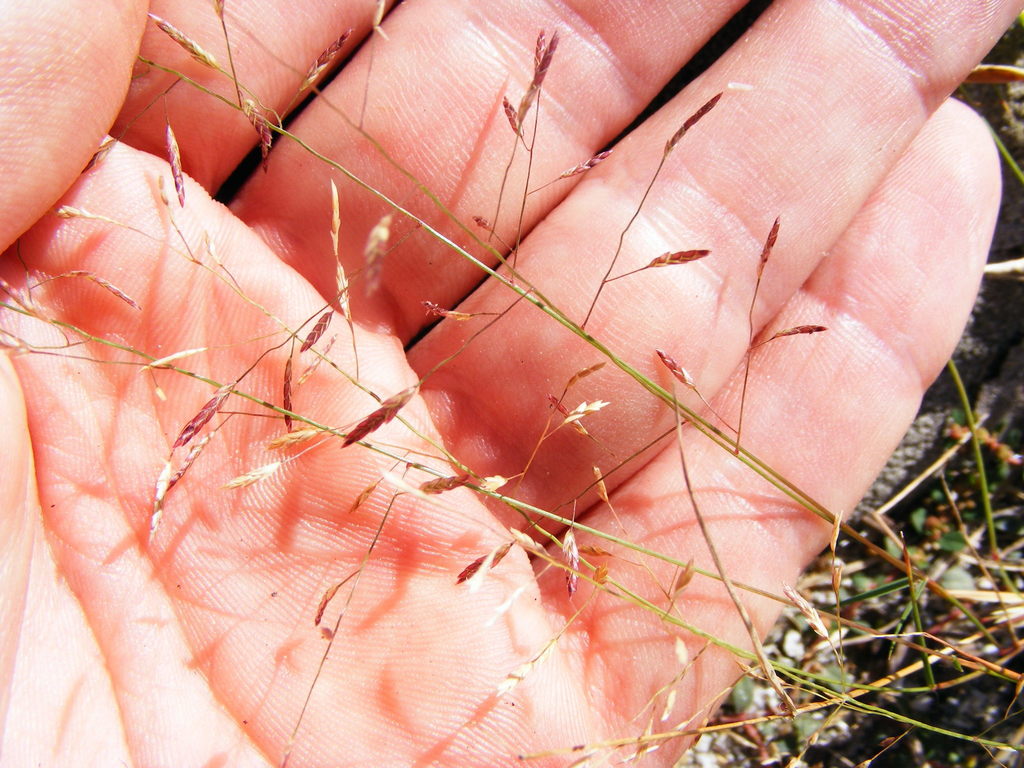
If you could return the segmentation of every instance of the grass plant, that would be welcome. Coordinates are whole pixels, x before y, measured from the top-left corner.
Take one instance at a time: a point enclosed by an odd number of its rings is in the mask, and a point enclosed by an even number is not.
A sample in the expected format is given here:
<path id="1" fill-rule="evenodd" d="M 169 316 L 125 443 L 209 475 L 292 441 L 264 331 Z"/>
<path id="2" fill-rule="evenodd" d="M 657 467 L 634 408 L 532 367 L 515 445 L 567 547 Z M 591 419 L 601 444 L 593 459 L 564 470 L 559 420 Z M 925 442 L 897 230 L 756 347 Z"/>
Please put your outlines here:
<path id="1" fill-rule="evenodd" d="M 614 146 L 584 156 L 547 158 L 545 90 L 563 64 L 565 31 L 533 31 L 533 61 L 523 60 L 519 83 L 494 96 L 498 120 L 507 121 L 498 198 L 468 216 L 453 209 L 459 195 L 442 195 L 408 169 L 396 138 L 376 135 L 373 73 L 388 42 L 381 3 L 367 37 L 344 30 L 305 71 L 292 71 L 296 94 L 280 114 L 238 75 L 239 51 L 258 42 L 228 31 L 222 3 L 213 6 L 227 59 L 169 21 L 153 16 L 152 25 L 189 55 L 192 67 L 140 57 L 140 72 L 169 74 L 170 86 L 138 116 L 165 116 L 165 162 L 147 165 L 149 229 L 123 223 L 120 211 L 61 206 L 55 216 L 82 228 L 83 236 L 161 252 L 167 280 L 192 282 L 211 303 L 187 308 L 221 329 L 219 347 L 175 347 L 131 336 L 133 313 L 148 311 L 152 297 L 133 295 L 130 277 L 75 268 L 47 275 L 36 271 L 26 242 L 24 289 L 4 282 L 0 314 L 4 344 L 22 354 L 62 358 L 77 365 L 123 367 L 122 392 L 144 388 L 152 401 L 167 401 L 167 448 L 160 466 L 139 462 L 149 494 L 128 504 L 141 551 L 151 553 L 156 574 L 188 548 L 193 530 L 207 528 L 229 540 L 244 526 L 212 515 L 203 497 L 235 494 L 240 519 L 259 520 L 262 505 L 285 494 L 317 496 L 341 452 L 360 452 L 345 510 L 319 510 L 305 520 L 267 520 L 251 565 L 275 580 L 275 547 L 303 549 L 308 567 L 300 584 L 280 584 L 293 602 L 281 609 L 270 599 L 236 609 L 251 621 L 266 616 L 297 626 L 288 643 L 271 653 L 278 677 L 303 676 L 307 696 L 288 705 L 294 716 L 267 751 L 280 766 L 313 764 L 317 750 L 306 735 L 348 705 L 331 705 L 327 671 L 341 662 L 338 644 L 368 623 L 373 604 L 392 598 L 366 586 L 377 563 L 423 556 L 395 547 L 414 503 L 455 530 L 465 522 L 467 498 L 505 523 L 484 536 L 450 537 L 462 565 L 439 577 L 467 602 L 489 594 L 496 622 L 522 594 L 501 591 L 516 557 L 541 578 L 563 581 L 563 621 L 506 670 L 493 695 L 509 698 L 578 635 L 583 616 L 594 609 L 647 612 L 674 642 L 676 668 L 616 737 L 517 755 L 524 765 L 705 764 L 740 759 L 783 765 L 909 764 L 909 753 L 939 764 L 968 764 L 968 754 L 1014 766 L 1019 750 L 1019 555 L 1010 516 L 1020 500 L 1019 436 L 986 432 L 961 386 L 963 422 L 949 433 L 949 452 L 912 485 L 930 489 L 906 531 L 895 531 L 885 509 L 851 521 L 757 455 L 756 391 L 770 354 L 784 345 L 812 344 L 828 330 L 815 315 L 768 327 L 760 304 L 787 221 L 765 210 L 761 251 L 740 255 L 751 283 L 741 378 L 730 400 L 705 391 L 674 349 L 629 349 L 620 338 L 604 338 L 598 319 L 615 286 L 693 268 L 719 256 L 706 242 L 684 243 L 636 262 L 627 247 L 647 208 L 664 192 L 663 169 L 687 152 L 687 138 L 728 119 L 748 87 L 738 82 L 708 95 L 662 144 L 641 196 L 617 214 L 619 242 L 613 254 L 594 254 L 595 286 L 587 306 L 568 306 L 520 253 L 538 217 L 534 205 L 616 162 Z M 241 233 L 196 231 L 191 211 L 215 205 L 191 179 L 162 97 L 184 92 L 247 122 L 256 149 L 247 170 L 257 178 L 284 157 L 323 176 L 319 264 L 311 279 L 321 296 L 287 285 L 295 304 L 276 305 L 245 261 L 220 255 Z M 458 362 L 510 332 L 525 311 L 539 313 L 587 361 L 544 391 L 528 392 L 535 413 L 517 463 L 488 468 L 437 436 L 419 396 Z M 829 546 L 801 583 L 771 592 L 735 576 L 717 553 L 716 526 L 701 515 L 707 488 L 690 481 L 711 449 L 742 466 L 755 483 L 832 532 Z M 360 323 L 359 303 L 381 292 L 414 246 L 473 267 L 492 293 L 457 306 L 425 289 L 416 301 L 424 318 L 461 327 L 443 354 L 398 389 L 382 387 L 385 347 Z M 675 445 L 679 493 L 693 510 L 709 559 L 637 541 L 608 486 L 636 472 L 655 448 Z M 317 148 L 290 112 L 315 97 L 375 164 L 397 170 L 402 183 L 386 189 L 369 173 Z M 610 376 L 626 377 L 664 428 L 623 455 L 610 450 L 605 435 L 620 403 L 603 399 L 602 388 Z M 703 655 L 727 654 L 741 682 L 730 697 L 726 686 L 681 718 L 676 688 Z M 1006 704 L 997 717 L 960 724 L 932 719 L 917 703 L 982 687 Z M 538 501 L 536 477 L 553 452 L 572 454 L 593 467 L 592 478 L 551 505 Z M 742 631 L 719 634 L 688 619 L 688 596 L 710 589 L 739 618 Z M 368 56 L 364 89 L 356 103 L 334 101 L 325 79 L 361 45 Z M 98 328 L 53 311 L 84 291 L 109 305 L 110 328 Z M 745 606 L 756 599 L 785 607 L 784 621 L 767 642 Z M 349 227 L 338 189 L 359 190 L 365 229 Z M 850 733 L 862 739 L 863 756 L 844 759 L 841 745 Z M 324 551 L 320 530 L 335 530 L 338 552 Z M 106 146 L 94 163 L 125 162 Z M 312 666 L 293 649 L 319 648 Z M 323 401 L 324 381 L 343 403 Z M 699 738 L 698 748 L 676 762 L 676 755 Z M 397 332 L 412 347 L 422 334 Z M 601 508 L 597 523 L 579 510 Z M 196 583 L 195 600 L 214 585 Z"/>

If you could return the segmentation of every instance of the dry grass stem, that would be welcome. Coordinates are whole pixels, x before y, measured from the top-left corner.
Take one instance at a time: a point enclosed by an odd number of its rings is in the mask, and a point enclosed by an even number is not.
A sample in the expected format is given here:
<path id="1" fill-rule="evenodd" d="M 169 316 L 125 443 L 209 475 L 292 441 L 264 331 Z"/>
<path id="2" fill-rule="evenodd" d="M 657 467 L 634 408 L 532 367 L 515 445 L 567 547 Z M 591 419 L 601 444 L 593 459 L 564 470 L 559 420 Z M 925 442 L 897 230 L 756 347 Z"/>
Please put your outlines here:
<path id="1" fill-rule="evenodd" d="M 764 650 L 763 645 L 743 602 L 726 570 L 703 514 L 700 509 L 695 496 L 683 448 L 681 412 L 676 404 L 676 442 L 685 487 L 694 515 L 719 577 L 737 611 L 750 639 L 755 656 L 766 679 L 779 696 L 790 716 L 795 715 L 796 708 L 774 670 Z"/>
<path id="2" fill-rule="evenodd" d="M 975 67 L 969 75 L 965 78 L 964 83 L 993 84 L 997 85 L 1015 83 L 1024 81 L 1024 68 L 1016 66 L 1006 65 L 982 64 Z"/>
<path id="3" fill-rule="evenodd" d="M 733 453 L 738 455 L 741 448 L 741 440 L 747 389 L 749 379 L 751 351 L 753 347 L 754 331 L 754 311 L 765 267 L 777 240 L 780 224 L 780 217 L 776 217 L 764 244 L 758 261 L 755 284 L 748 312 L 748 350 L 745 356 L 743 380 L 741 390 L 738 423 L 736 430 L 737 435 Z"/>
<path id="4" fill-rule="evenodd" d="M 639 216 L 662 169 L 671 151 L 679 142 L 685 134 L 689 130 L 717 104 L 722 94 L 719 93 L 703 105 L 700 109 L 684 122 L 683 126 L 670 138 L 636 208 L 620 234 L 616 248 L 608 267 L 600 282 L 580 327 L 585 329 L 603 291 L 610 279 L 622 250 L 627 234 Z"/>

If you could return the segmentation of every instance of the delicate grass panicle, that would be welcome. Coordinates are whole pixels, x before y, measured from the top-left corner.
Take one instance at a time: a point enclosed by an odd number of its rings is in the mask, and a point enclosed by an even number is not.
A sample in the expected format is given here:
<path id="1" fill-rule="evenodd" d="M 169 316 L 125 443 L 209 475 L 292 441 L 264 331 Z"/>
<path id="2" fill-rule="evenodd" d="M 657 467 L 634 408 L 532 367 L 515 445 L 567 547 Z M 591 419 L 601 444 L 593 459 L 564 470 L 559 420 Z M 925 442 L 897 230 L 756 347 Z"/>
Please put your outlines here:
<path id="1" fill-rule="evenodd" d="M 222 64 L 187 32 L 150 13 L 151 23 L 235 93 L 226 98 L 161 62 L 143 62 L 176 75 L 176 85 L 251 123 L 263 173 L 297 156 L 325 171 L 315 185 L 318 250 L 302 257 L 329 268 L 322 297 L 277 302 L 259 285 L 219 232 L 194 233 L 204 201 L 182 167 L 193 173 L 184 126 L 164 113 L 164 151 L 178 202 L 164 193 L 162 235 L 142 233 L 118 222 L 116 213 L 63 204 L 54 212 L 68 224 L 158 240 L 176 281 L 214 286 L 206 303 L 224 317 L 225 337 L 208 344 L 183 333 L 179 347 L 150 349 L 119 327 L 86 329 L 43 306 L 52 290 L 95 290 L 125 316 L 145 309 L 107 277 L 85 268 L 27 275 L 25 289 L 0 281 L 0 343 L 19 352 L 139 368 L 123 391 L 150 381 L 159 422 L 174 424 L 142 493 L 150 505 L 133 525 L 153 557 L 154 579 L 172 579 L 191 602 L 182 615 L 207 607 L 185 570 L 160 572 L 194 549 L 216 562 L 225 583 L 246 568 L 271 572 L 294 551 L 299 567 L 272 589 L 275 599 L 237 608 L 231 628 L 192 651 L 203 673 L 222 673 L 236 634 L 255 633 L 246 666 L 262 677 L 219 699 L 273 764 L 323 765 L 332 732 L 367 734 L 354 708 L 384 698 L 399 741 L 423 732 L 422 754 L 463 754 L 464 743 L 504 730 L 528 740 L 551 713 L 531 698 L 585 667 L 579 690 L 607 692 L 603 679 L 645 678 L 643 698 L 614 701 L 618 719 L 580 742 L 575 730 L 516 745 L 490 765 L 668 765 L 701 734 L 724 730 L 787 743 L 768 757 L 800 759 L 799 713 L 825 730 L 854 711 L 994 751 L 1013 745 L 926 722 L 887 700 L 903 686 L 955 686 L 976 675 L 1013 689 L 1023 679 L 1005 666 L 1006 624 L 1020 603 L 1015 576 L 998 592 L 999 611 L 980 618 L 965 601 L 982 601 L 974 591 L 948 589 L 929 575 L 931 568 L 909 544 L 880 548 L 747 448 L 764 436 L 743 434 L 748 392 L 780 351 L 833 341 L 817 318 L 756 317 L 762 282 L 774 280 L 773 249 L 785 261 L 790 244 L 775 210 L 745 213 L 759 228 L 774 219 L 760 252 L 732 253 L 716 241 L 637 247 L 663 179 L 705 130 L 712 134 L 751 85 L 701 90 L 682 120 L 650 139 L 650 161 L 629 171 L 641 180 L 624 209 L 594 214 L 615 223 L 616 247 L 592 254 L 593 273 L 573 276 L 590 289 L 572 313 L 560 306 L 534 255 L 515 260 L 543 198 L 607 179 L 627 150 L 583 145 L 570 157 L 546 157 L 546 90 L 577 45 L 559 30 L 540 32 L 518 82 L 530 81 L 518 102 L 494 90 L 489 109 L 504 159 L 493 163 L 493 217 L 454 213 L 372 126 L 379 125 L 373 80 L 390 44 L 383 0 L 361 24 L 344 30 L 310 65 L 288 70 L 294 100 L 266 101 L 234 70 L 240 47 L 254 42 L 232 25 L 232 7 L 213 0 L 227 53 Z M 642 283 L 660 288 L 718 268 L 742 297 L 727 385 L 684 335 L 666 327 L 625 353 L 599 337 L 605 300 Z M 722 532 L 752 498 L 783 515 L 819 516 L 834 532 L 827 578 L 819 583 L 765 587 L 735 577 Z M 524 312 L 565 336 L 562 348 L 517 363 L 525 373 L 506 403 L 474 404 L 472 436 L 462 443 L 427 422 L 424 394 L 461 364 L 481 379 L 508 375 L 490 352 L 520 341 Z M 402 658 L 384 658 L 376 646 L 387 633 L 400 633 L 407 652 L 447 660 L 435 627 L 405 626 L 395 612 L 438 596 L 431 621 L 450 629 L 467 656 L 500 659 L 492 677 L 466 682 L 459 669 L 427 669 L 415 685 L 476 688 L 425 726 L 418 721 L 423 692 L 401 689 Z M 409 275 L 422 294 L 409 297 L 420 323 L 408 346 L 448 331 L 439 359 L 419 369 L 383 363 L 404 342 L 361 323 L 362 303 L 403 301 L 390 281 Z M 880 590 L 914 605 L 932 599 L 974 626 L 954 642 L 935 637 L 933 625 L 870 627 L 850 618 L 856 606 Z M 321 152 L 288 113 L 311 95 L 360 152 L 402 180 L 396 190 L 353 170 L 364 159 Z M 703 691 L 696 680 L 722 661 L 775 702 L 759 717 L 736 710 L 718 723 L 711 720 L 727 690 Z M 748 606 L 761 602 L 788 606 L 815 638 L 803 659 L 786 658 L 778 645 L 766 644 Z M 642 526 L 669 527 L 659 507 L 673 505 L 697 533 L 694 551 L 671 552 L 637 539 Z M 847 647 L 877 643 L 884 634 L 903 667 L 872 676 L 847 664 Z M 341 104 L 323 82 L 350 47 L 364 76 Z M 615 490 L 645 472 L 654 448 L 670 460 L 674 487 Z M 596 650 L 629 641 L 653 667 L 608 670 Z M 945 505 L 961 511 L 962 540 L 980 548 L 963 496 L 975 494 L 968 478 L 954 478 Z M 579 469 L 581 481 L 553 501 L 538 490 L 565 467 Z M 635 446 L 608 438 L 640 412 L 652 434 Z M 690 608 L 710 599 L 729 620 L 711 629 L 694 622 Z M 515 435 L 511 460 L 480 435 L 492 422 Z M 64 341 L 43 347 L 18 329 L 31 320 Z M 747 483 L 725 510 L 723 479 L 736 469 Z M 559 725 L 589 721 L 565 690 L 555 697 L 568 709 Z M 864 583 L 843 556 L 875 561 L 878 578 Z M 481 279 L 487 286 L 460 306 L 449 297 Z M 214 516 L 217 494 L 231 495 L 231 517 Z M 244 540 L 237 561 L 220 551 L 227 538 Z M 710 478 L 708 454 L 732 469 Z M 416 258 L 440 245 L 452 261 Z M 471 627 L 458 624 L 455 608 L 479 618 Z M 240 535 L 237 519 L 267 521 Z M 636 514 L 637 494 L 659 509 Z M 456 277 L 467 266 L 476 271 L 460 285 Z M 221 600 L 215 610 L 226 615 L 236 608 Z"/>

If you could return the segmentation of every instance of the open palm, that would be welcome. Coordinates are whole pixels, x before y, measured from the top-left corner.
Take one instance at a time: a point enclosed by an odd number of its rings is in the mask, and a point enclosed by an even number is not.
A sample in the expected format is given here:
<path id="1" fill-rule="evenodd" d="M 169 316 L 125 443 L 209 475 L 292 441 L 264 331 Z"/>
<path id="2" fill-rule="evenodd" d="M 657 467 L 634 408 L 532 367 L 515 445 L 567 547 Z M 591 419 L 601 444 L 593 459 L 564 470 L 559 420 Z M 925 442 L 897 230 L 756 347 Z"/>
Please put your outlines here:
<path id="1" fill-rule="evenodd" d="M 124 96 L 136 51 L 237 101 L 233 83 L 187 56 L 136 7 L 84 11 L 93 21 L 82 31 L 65 3 L 42 5 L 4 30 L 25 60 L 52 62 L 43 78 L 16 68 L 0 85 L 4 263 L 3 339 L 18 353 L 3 359 L 3 421 L 9 444 L 3 475 L 3 755 L 8 765 L 277 765 L 290 749 L 289 765 L 510 765 L 531 754 L 537 765 L 563 766 L 588 751 L 615 756 L 616 741 L 654 731 L 696 727 L 739 673 L 734 655 L 706 646 L 698 630 L 742 648 L 750 644 L 735 608 L 716 581 L 696 578 L 676 602 L 665 593 L 678 568 L 579 533 L 614 584 L 606 594 L 585 580 L 569 595 L 564 571 L 518 545 L 476 585 L 455 583 L 465 566 L 506 542 L 525 517 L 464 487 L 431 497 L 409 491 L 433 477 L 410 463 L 459 474 L 439 458 L 441 445 L 478 478 L 504 474 L 510 496 L 685 562 L 712 567 L 691 506 L 696 498 L 730 578 L 777 593 L 826 542 L 829 527 L 694 431 L 658 441 L 675 423 L 673 412 L 613 364 L 572 385 L 563 403 L 609 402 L 582 420 L 591 437 L 555 425 L 547 396 L 605 356 L 540 310 L 480 270 L 301 145 L 283 138 L 226 209 L 209 198 L 256 143 L 251 120 L 156 68 L 144 68 Z M 608 282 L 585 329 L 641 374 L 672 388 L 656 348 L 683 362 L 719 415 L 737 424 L 758 255 L 776 216 L 783 223 L 752 314 L 755 335 L 812 322 L 829 332 L 759 348 L 746 398 L 742 446 L 837 514 L 853 506 L 911 420 L 921 395 L 951 350 L 973 300 L 998 200 L 997 166 L 983 128 L 966 109 L 943 100 L 1019 9 L 1017 2 L 819 4 L 780 0 L 714 68 L 617 145 L 605 163 L 523 199 L 524 151 L 499 195 L 514 137 L 501 105 L 528 89 L 537 30 L 559 31 L 560 42 L 541 94 L 531 189 L 592 156 L 617 135 L 740 2 L 558 8 L 538 3 L 410 3 L 401 7 L 289 129 L 313 148 L 462 244 L 473 239 L 433 208 L 402 169 L 423 180 L 458 220 L 490 219 L 498 248 L 525 234 L 515 265 L 557 310 L 581 324 L 671 134 L 714 93 L 726 94 L 672 152 L 618 258 L 616 275 L 671 250 L 710 248 L 706 261 Z M 368 35 L 374 3 L 331 12 L 267 0 L 257 11 L 228 3 L 225 11 L 238 80 L 268 108 L 286 111 L 310 62 L 348 27 L 351 45 Z M 393 395 L 421 383 L 397 418 L 368 436 L 378 450 L 321 437 L 274 451 L 266 443 L 286 431 L 282 417 L 257 401 L 279 404 L 287 358 L 293 357 L 293 412 L 345 434 Z M 201 435 L 215 434 L 167 498 L 150 541 L 155 484 L 169 455 L 177 467 L 193 445 L 171 446 L 221 384 L 236 386 Z M 340 190 L 341 258 L 350 275 L 355 338 L 339 313 L 313 350 L 296 349 L 337 288 L 331 236 L 331 180 Z M 222 30 L 208 2 L 154 3 L 151 7 L 227 64 Z M 362 270 L 367 236 L 390 213 L 390 249 L 376 278 Z M 179 207 L 164 149 L 169 120 L 189 175 Z M 321 624 L 339 623 L 328 660 L 312 686 L 330 633 L 313 623 L 326 589 L 340 583 Z M 74 181 L 106 129 L 125 140 Z M 477 316 L 445 319 L 428 332 L 424 301 Z M 770 626 L 777 604 L 744 597 L 757 628 Z M 223 489 L 230 479 L 280 460 L 283 464 L 246 488 Z M 649 764 L 671 764 L 686 740 L 671 737 Z M 301 386 L 297 378 L 335 334 L 328 358 Z M 141 364 L 187 350 L 171 363 L 206 380 Z M 60 203 L 80 212 L 67 219 L 43 213 L 73 181 Z M 603 471 L 610 504 L 595 493 L 594 466 Z M 73 56 L 53 43 L 74 24 Z M 692 495 L 681 480 L 680 445 L 694 482 Z M 621 599 L 628 589 L 671 615 Z M 110 282 L 138 303 L 133 306 L 90 277 Z"/>

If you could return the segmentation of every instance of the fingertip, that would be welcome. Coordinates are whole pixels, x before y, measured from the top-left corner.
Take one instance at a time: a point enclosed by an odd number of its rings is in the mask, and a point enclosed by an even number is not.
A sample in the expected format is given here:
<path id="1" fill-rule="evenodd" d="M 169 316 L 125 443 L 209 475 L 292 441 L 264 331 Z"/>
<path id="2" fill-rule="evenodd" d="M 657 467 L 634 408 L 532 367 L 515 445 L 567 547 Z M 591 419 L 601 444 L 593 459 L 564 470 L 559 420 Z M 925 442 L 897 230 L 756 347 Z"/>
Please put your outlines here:
<path id="1" fill-rule="evenodd" d="M 86 0 L 41 0 L 30 4 L 7 4 L 5 21 L 0 26 L 0 49 L 8 66 L 0 75 L 0 206 L 0 251 L 25 231 L 74 182 L 106 134 L 127 91 L 148 4 L 131 0 L 114 3 L 93 3 Z"/>
<path id="2" fill-rule="evenodd" d="M 937 195 L 934 205 L 948 204 L 950 210 L 970 212 L 964 231 L 964 255 L 973 275 L 979 280 L 989 251 L 998 213 L 1002 187 L 1000 161 L 990 125 L 978 113 L 960 101 L 948 99 L 926 123 L 911 150 L 916 156 L 908 165 L 907 172 L 921 172 L 920 164 L 933 166 L 932 174 L 938 184 L 929 193 Z"/>

